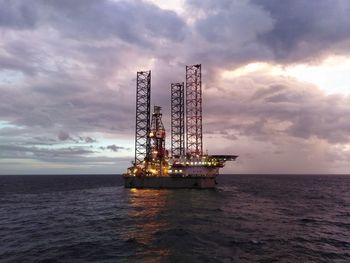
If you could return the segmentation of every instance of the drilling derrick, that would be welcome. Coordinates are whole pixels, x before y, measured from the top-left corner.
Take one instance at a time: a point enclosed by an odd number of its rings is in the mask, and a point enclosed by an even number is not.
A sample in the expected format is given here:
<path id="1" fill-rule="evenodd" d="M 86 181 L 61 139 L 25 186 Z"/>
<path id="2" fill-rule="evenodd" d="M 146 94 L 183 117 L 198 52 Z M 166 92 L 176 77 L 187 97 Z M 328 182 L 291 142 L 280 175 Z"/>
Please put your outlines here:
<path id="1" fill-rule="evenodd" d="M 150 128 L 150 106 L 151 84 L 151 71 L 142 71 L 137 73 L 137 79 L 136 102 L 136 120 L 135 143 L 135 164 L 137 165 L 141 164 L 144 160 L 148 160 L 150 151 L 150 139 L 148 135 Z"/>
<path id="2" fill-rule="evenodd" d="M 184 82 L 180 83 L 172 83 L 171 86 L 171 156 L 177 158 L 185 155 L 185 121 L 184 94 Z"/>
<path id="3" fill-rule="evenodd" d="M 186 66 L 186 146 L 187 154 L 193 156 L 197 155 L 200 156 L 203 154 L 202 133 L 202 98 L 201 75 L 201 64 L 196 64 L 198 65 Z"/>
<path id="4" fill-rule="evenodd" d="M 163 176 L 168 174 L 168 167 L 167 163 L 168 153 L 165 148 L 165 139 L 166 133 L 162 121 L 161 107 L 157 106 L 154 106 L 154 111 L 152 115 L 151 129 L 150 130 L 149 137 L 151 140 L 150 155 L 150 159 L 148 165 L 148 171 L 154 175 Z"/>

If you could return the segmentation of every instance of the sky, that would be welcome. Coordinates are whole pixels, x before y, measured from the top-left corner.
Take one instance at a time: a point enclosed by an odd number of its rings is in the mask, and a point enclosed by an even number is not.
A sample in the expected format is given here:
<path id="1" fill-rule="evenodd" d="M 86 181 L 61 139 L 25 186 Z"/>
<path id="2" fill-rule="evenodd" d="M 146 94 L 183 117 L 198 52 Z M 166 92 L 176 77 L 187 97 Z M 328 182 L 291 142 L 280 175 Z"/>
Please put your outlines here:
<path id="1" fill-rule="evenodd" d="M 166 129 L 170 131 L 170 83 L 185 81 L 185 65 L 202 64 L 204 148 L 211 154 L 238 154 L 239 159 L 225 167 L 223 173 L 350 173 L 350 0 L 295 0 L 291 1 L 269 0 L 128 0 L 0 0 L 0 174 L 123 173 L 134 157 L 135 107 L 136 71 L 152 70 L 152 105 L 163 106 L 163 119 Z"/>

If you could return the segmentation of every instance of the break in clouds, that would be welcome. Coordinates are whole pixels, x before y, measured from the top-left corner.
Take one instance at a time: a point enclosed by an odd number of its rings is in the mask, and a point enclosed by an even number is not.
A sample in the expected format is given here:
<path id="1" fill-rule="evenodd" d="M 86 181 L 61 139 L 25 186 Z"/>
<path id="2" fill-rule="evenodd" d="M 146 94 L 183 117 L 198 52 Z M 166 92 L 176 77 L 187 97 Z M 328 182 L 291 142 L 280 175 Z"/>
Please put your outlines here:
<path id="1" fill-rule="evenodd" d="M 267 74 L 262 70 L 225 78 L 222 72 L 233 71 L 249 63 L 262 62 L 283 66 L 299 64 L 317 63 L 332 55 L 348 56 L 350 49 L 350 3 L 346 0 L 293 1 L 263 0 L 239 1 L 189 0 L 184 3 L 181 11 L 162 9 L 153 1 L 78 0 L 74 1 L 35 0 L 1 0 L 0 5 L 0 149 L 1 173 L 26 173 L 47 172 L 122 172 L 133 156 L 135 89 L 136 70 L 152 70 L 152 104 L 163 105 L 166 125 L 169 131 L 170 82 L 184 81 L 185 64 L 203 63 L 204 129 L 205 147 L 212 153 L 240 154 L 239 161 L 228 167 L 226 172 L 307 173 L 348 172 L 350 167 L 350 97 L 343 94 L 327 94 L 318 87 L 291 77 Z"/>

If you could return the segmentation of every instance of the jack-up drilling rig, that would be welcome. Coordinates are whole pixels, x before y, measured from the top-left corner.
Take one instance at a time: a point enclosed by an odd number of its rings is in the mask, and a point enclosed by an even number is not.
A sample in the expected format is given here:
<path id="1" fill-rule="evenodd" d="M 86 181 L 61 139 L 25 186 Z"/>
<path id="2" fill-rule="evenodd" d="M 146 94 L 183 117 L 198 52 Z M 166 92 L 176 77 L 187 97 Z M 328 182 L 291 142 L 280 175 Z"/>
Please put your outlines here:
<path id="1" fill-rule="evenodd" d="M 224 167 L 226 161 L 233 161 L 239 156 L 235 155 L 209 155 L 203 153 L 202 118 L 202 99 L 201 64 L 186 66 L 186 90 L 183 82 L 171 84 L 171 155 L 165 148 L 165 143 L 166 133 L 162 121 L 161 107 L 154 105 L 154 110 L 151 118 L 150 110 L 151 72 L 147 71 L 137 72 L 136 109 L 135 154 L 135 159 L 132 166 L 127 169 L 127 173 L 123 174 L 125 182 L 125 187 L 130 188 L 214 188 L 217 183 L 215 179 L 219 174 L 219 168 Z"/>

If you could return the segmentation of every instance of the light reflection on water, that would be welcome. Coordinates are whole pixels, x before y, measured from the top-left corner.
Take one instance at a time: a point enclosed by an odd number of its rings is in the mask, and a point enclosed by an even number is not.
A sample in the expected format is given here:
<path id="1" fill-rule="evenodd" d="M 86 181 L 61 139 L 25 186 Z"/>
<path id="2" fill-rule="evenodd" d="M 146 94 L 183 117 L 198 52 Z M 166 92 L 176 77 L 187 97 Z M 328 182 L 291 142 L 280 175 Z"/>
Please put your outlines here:
<path id="1" fill-rule="evenodd" d="M 193 256 L 192 249 L 198 249 L 203 250 L 201 246 L 210 244 L 209 238 L 213 233 L 212 228 L 203 228 L 203 223 L 211 224 L 213 226 L 218 224 L 215 215 L 217 216 L 223 204 L 220 191 L 213 189 L 209 190 L 187 189 L 125 189 L 126 198 L 128 203 L 127 215 L 130 222 L 130 226 L 124 239 L 132 243 L 136 243 L 137 249 L 135 249 L 135 259 L 142 259 L 149 258 L 153 262 L 168 260 L 186 260 L 193 261 Z"/>
<path id="2" fill-rule="evenodd" d="M 129 189 L 128 196 L 129 209 L 128 214 L 129 219 L 134 223 L 134 230 L 130 233 L 129 239 L 146 248 L 151 249 L 153 253 L 158 255 L 160 258 L 169 255 L 170 251 L 168 248 L 161 248 L 155 244 L 156 242 L 156 235 L 169 227 L 169 222 L 163 217 L 160 215 L 166 210 L 167 202 L 169 195 L 169 191 L 165 190 L 143 189 Z M 144 252 L 139 253 L 144 255 Z M 153 258 L 155 261 L 154 255 Z"/>

